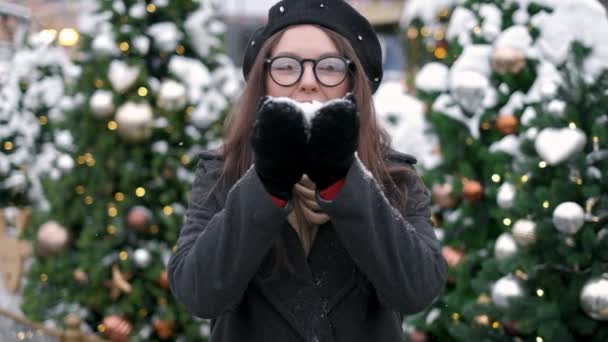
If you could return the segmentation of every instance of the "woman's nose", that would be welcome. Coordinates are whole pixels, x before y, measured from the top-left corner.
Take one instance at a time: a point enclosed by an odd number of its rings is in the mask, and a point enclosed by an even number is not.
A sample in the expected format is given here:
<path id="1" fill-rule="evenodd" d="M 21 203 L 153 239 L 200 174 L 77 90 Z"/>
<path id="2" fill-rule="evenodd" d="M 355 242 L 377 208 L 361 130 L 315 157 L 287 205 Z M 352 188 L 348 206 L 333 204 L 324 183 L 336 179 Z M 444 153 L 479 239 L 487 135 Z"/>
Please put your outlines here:
<path id="1" fill-rule="evenodd" d="M 308 90 L 312 89 L 316 89 L 318 88 L 318 84 L 316 78 L 314 74 L 313 66 L 312 65 L 308 63 L 304 65 L 304 69 L 302 77 L 300 81 L 300 87 L 305 88 Z"/>

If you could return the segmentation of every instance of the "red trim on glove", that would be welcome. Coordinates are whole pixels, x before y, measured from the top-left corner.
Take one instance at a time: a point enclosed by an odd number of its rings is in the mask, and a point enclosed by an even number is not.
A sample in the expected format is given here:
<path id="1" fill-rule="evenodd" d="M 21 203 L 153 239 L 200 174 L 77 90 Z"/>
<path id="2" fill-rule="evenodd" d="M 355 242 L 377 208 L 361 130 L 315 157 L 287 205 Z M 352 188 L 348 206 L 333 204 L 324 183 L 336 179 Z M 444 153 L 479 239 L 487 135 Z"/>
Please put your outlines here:
<path id="1" fill-rule="evenodd" d="M 321 198 L 325 200 L 333 200 L 337 195 L 339 191 L 343 186 L 345 182 L 345 178 L 343 178 L 325 189 L 319 192 Z"/>
<path id="2" fill-rule="evenodd" d="M 276 205 L 281 208 L 285 207 L 287 203 L 287 201 L 277 197 L 271 195 L 271 198 L 272 200 L 275 204 Z"/>

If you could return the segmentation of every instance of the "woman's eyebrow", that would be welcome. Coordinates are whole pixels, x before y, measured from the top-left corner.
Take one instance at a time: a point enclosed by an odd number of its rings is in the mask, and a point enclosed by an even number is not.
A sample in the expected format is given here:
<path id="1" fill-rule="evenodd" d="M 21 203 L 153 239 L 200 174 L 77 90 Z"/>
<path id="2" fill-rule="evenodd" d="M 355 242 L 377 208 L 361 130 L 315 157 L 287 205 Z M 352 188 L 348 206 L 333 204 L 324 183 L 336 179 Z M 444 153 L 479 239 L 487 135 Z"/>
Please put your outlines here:
<path id="1" fill-rule="evenodd" d="M 298 59 L 302 59 L 304 58 L 295 53 L 289 52 L 283 51 L 285 52 L 279 52 L 273 55 L 276 56 L 286 56 L 293 57 Z M 327 52 L 329 53 L 324 53 L 316 57 L 318 58 L 315 59 L 319 59 L 325 57 L 334 56 L 338 56 L 341 54 L 338 52 Z"/>

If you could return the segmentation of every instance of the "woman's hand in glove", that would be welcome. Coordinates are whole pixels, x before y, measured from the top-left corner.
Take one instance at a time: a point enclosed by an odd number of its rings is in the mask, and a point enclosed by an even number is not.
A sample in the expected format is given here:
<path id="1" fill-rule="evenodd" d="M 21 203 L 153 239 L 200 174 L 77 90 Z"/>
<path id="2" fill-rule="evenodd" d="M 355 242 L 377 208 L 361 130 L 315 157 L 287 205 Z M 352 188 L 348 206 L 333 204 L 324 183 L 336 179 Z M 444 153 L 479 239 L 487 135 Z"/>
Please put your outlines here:
<path id="1" fill-rule="evenodd" d="M 254 154 L 254 167 L 266 189 L 270 194 L 285 200 L 291 199 L 293 186 L 300 180 L 304 171 L 305 159 L 307 147 L 307 125 L 304 115 L 300 109 L 289 102 L 277 101 L 265 96 L 260 99 L 257 112 L 257 118 L 251 133 L 250 139 Z"/>
<path id="2" fill-rule="evenodd" d="M 335 100 L 321 108 L 311 120 L 311 131 L 308 150 L 308 159 L 305 172 L 316 185 L 318 190 L 323 190 L 345 177 L 354 159 L 354 154 L 357 150 L 359 135 L 359 115 L 353 95 L 349 93 L 343 99 Z"/>

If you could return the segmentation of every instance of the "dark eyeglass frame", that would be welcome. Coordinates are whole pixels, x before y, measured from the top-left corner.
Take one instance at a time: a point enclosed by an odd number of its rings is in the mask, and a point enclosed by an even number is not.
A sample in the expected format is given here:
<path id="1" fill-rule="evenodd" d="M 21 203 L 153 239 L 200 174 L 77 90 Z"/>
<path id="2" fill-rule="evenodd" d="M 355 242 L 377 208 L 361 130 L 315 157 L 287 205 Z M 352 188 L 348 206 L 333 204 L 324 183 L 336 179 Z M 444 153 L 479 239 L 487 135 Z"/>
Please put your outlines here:
<path id="1" fill-rule="evenodd" d="M 300 59 L 296 57 L 292 56 L 287 56 L 281 55 L 268 59 L 266 59 L 264 64 L 265 68 L 269 69 L 273 62 L 278 59 L 283 58 L 287 58 L 292 59 L 299 62 L 301 68 L 300 70 L 300 74 L 296 81 L 292 83 L 287 85 L 279 83 L 273 76 L 271 71 L 269 70 L 270 77 L 276 84 L 285 87 L 290 87 L 298 83 L 301 79 L 304 73 L 305 69 L 305 63 L 310 61 L 313 65 L 313 73 L 317 82 L 326 87 L 332 88 L 338 86 L 343 83 L 346 79 L 349 73 L 353 71 L 354 64 L 352 60 L 348 58 L 339 56 L 325 56 L 318 59 Z M 347 72 L 345 72 L 344 78 L 338 83 L 334 85 L 327 85 L 320 80 L 317 74 L 316 67 L 319 62 L 329 58 L 333 58 L 342 60 L 345 63 Z"/>

